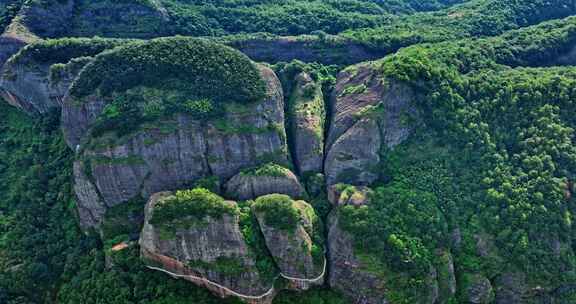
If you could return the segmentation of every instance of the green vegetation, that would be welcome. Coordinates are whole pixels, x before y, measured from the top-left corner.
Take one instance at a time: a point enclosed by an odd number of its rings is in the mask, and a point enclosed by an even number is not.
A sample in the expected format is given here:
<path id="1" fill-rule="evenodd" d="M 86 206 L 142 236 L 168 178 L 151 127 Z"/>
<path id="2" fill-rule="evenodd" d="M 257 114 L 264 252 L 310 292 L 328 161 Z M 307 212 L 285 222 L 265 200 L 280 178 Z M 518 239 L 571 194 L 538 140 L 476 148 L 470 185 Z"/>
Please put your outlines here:
<path id="1" fill-rule="evenodd" d="M 240 174 L 246 176 L 271 177 L 286 177 L 290 174 L 290 170 L 282 166 L 275 163 L 268 163 L 256 168 L 244 170 Z"/>
<path id="2" fill-rule="evenodd" d="M 22 4 L 23 0 L 10 0 L 6 1 L 3 1 L 0 5 L 0 30 L 3 32 L 17 14 Z"/>
<path id="3" fill-rule="evenodd" d="M 97 137 L 108 131 L 113 130 L 120 136 L 128 134 L 146 122 L 154 122 L 161 118 L 171 117 L 175 113 L 187 113 L 199 120 L 207 120 L 222 114 L 222 104 L 231 102 L 246 103 L 262 101 L 266 94 L 266 86 L 257 67 L 245 56 L 230 48 L 201 39 L 176 37 L 156 39 L 146 42 L 135 42 L 101 54 L 85 67 L 70 89 L 70 94 L 81 102 L 82 98 L 96 93 L 109 102 L 93 128 L 92 135 Z"/>
<path id="4" fill-rule="evenodd" d="M 288 231 L 294 231 L 301 220 L 301 214 L 299 209 L 294 206 L 295 202 L 287 195 L 275 194 L 269 194 L 271 195 L 262 196 L 257 199 L 253 205 L 254 209 L 257 213 L 262 213 L 263 215 L 265 225 L 278 229 Z"/>
<path id="5" fill-rule="evenodd" d="M 214 271 L 223 275 L 232 276 L 238 276 L 247 270 L 246 269 L 242 262 L 241 258 L 227 257 L 219 256 L 215 261 L 211 262 L 206 262 L 198 260 L 189 261 L 187 265 L 192 268 L 195 269 L 199 268 L 208 271 Z"/>
<path id="6" fill-rule="evenodd" d="M 45 64 L 66 63 L 74 58 L 90 56 L 94 56 L 104 51 L 130 42 L 132 40 L 120 39 L 86 38 L 63 38 L 59 39 L 55 39 L 41 40 L 28 45 L 20 50 L 19 52 L 10 58 L 10 62 L 17 63 L 26 63 L 30 61 L 37 64 Z"/>
<path id="7" fill-rule="evenodd" d="M 164 230 L 169 230 L 174 232 L 178 229 L 185 229 L 203 222 L 208 217 L 216 219 L 221 218 L 224 214 L 233 215 L 237 215 L 239 211 L 236 205 L 225 201 L 224 199 L 204 188 L 196 188 L 189 190 L 178 190 L 175 194 L 159 200 L 154 206 L 150 224 Z"/>
<path id="8" fill-rule="evenodd" d="M 86 67 L 72 86 L 70 92 L 73 97 L 80 98 L 96 93 L 108 98 L 114 92 L 121 93 L 138 86 L 156 88 L 185 89 L 190 95 L 199 99 L 208 98 L 220 103 L 228 101 L 243 102 L 259 101 L 265 96 L 266 88 L 257 67 L 244 55 L 230 48 L 201 39 L 180 37 L 160 38 L 145 42 L 132 43 L 98 55 L 93 62 Z"/>
<path id="9" fill-rule="evenodd" d="M 391 53 L 403 47 L 425 42 L 436 42 L 469 37 L 492 36 L 501 34 L 506 31 L 539 23 L 547 20 L 566 17 L 576 13 L 576 8 L 570 0 L 542 1 L 526 1 L 472 0 L 460 5 L 454 6 L 441 11 L 405 16 L 395 22 L 379 27 L 347 31 L 341 35 L 361 42 L 374 49 L 387 53 Z"/>
<path id="10" fill-rule="evenodd" d="M 240 212 L 240 228 L 245 242 L 250 249 L 252 257 L 256 263 L 256 268 L 262 280 L 269 282 L 274 279 L 275 279 L 279 271 L 271 255 L 266 246 L 265 240 L 257 220 L 252 211 L 251 207 L 253 203 L 252 201 L 239 202 Z"/>
<path id="11" fill-rule="evenodd" d="M 407 82 L 422 94 L 419 100 L 427 127 L 410 141 L 391 151 L 382 151 L 381 179 L 374 185 L 375 193 L 369 206 L 357 207 L 347 206 L 340 209 L 342 228 L 356 235 L 358 252 L 375 260 L 408 280 L 389 281 L 398 297 L 410 303 L 421 296 L 418 291 L 425 290 L 426 276 L 431 266 L 439 262 L 434 254 L 435 249 L 450 247 L 450 232 L 458 228 L 462 235 L 461 249 L 453 252 L 460 272 L 480 273 L 491 279 L 506 271 L 523 271 L 529 278 L 529 283 L 555 286 L 575 280 L 574 251 L 567 245 L 562 245 L 557 255 L 551 255 L 550 240 L 557 240 L 562 244 L 570 244 L 573 238 L 571 182 L 576 171 L 576 150 L 574 146 L 574 87 L 576 72 L 572 67 L 534 68 L 511 68 L 503 64 L 539 66 L 552 63 L 573 45 L 572 36 L 574 17 L 523 30 L 512 32 L 496 38 L 413 46 L 375 63 L 384 78 Z M 477 237 L 493 239 L 494 245 L 488 248 L 488 255 L 480 256 L 477 247 Z"/>

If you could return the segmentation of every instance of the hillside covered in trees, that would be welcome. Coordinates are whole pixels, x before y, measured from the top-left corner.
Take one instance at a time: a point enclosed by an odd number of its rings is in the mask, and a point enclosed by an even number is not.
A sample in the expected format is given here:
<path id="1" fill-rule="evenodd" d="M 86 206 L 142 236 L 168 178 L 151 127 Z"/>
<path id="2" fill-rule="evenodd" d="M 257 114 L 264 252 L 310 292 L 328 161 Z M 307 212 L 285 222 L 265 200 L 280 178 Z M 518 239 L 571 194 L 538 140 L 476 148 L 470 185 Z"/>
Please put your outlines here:
<path id="1" fill-rule="evenodd" d="M 311 0 L 93 0 L 0 0 L 0 97 L 0 303 L 131 303 L 392 304 L 489 304 L 576 303 L 576 117 L 576 2 L 569 0 Z"/>

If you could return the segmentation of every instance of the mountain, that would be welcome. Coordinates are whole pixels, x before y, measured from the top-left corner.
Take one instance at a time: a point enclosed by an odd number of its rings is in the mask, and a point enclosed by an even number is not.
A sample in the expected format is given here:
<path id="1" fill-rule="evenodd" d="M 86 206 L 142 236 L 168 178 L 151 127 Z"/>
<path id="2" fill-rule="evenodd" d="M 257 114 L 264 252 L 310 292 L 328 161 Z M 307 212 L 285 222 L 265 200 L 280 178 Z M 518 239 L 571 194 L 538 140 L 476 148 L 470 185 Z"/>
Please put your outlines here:
<path id="1" fill-rule="evenodd" d="M 573 303 L 576 299 L 575 214 L 576 140 L 576 3 L 572 0 L 537 1 L 457 0 L 419 1 L 340 0 L 336 1 L 190 0 L 23 0 L 0 2 L 1 109 L 0 137 L 0 303 L 357 303 L 490 304 Z"/>

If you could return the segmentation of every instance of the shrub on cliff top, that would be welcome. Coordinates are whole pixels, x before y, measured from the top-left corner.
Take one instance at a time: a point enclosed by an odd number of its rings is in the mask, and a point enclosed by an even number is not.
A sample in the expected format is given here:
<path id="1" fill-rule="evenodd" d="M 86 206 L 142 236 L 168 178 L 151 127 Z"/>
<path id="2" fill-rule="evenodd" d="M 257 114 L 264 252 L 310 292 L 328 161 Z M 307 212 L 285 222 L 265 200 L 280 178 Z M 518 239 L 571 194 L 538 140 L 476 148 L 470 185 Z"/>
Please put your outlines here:
<path id="1" fill-rule="evenodd" d="M 288 195 L 274 194 L 262 196 L 255 200 L 254 209 L 257 213 L 262 213 L 264 217 L 264 221 L 266 225 L 277 229 L 289 231 L 294 231 L 301 219 L 300 211 L 294 206 L 294 202 Z"/>
<path id="2" fill-rule="evenodd" d="M 135 40 L 119 39 L 89 38 L 64 38 L 58 39 L 41 40 L 26 46 L 11 58 L 10 61 L 15 63 L 24 60 L 31 60 L 37 63 L 66 63 L 73 58 L 97 55 L 107 49 L 109 49 Z"/>
<path id="3" fill-rule="evenodd" d="M 145 42 L 133 43 L 98 55 L 93 62 L 86 67 L 72 86 L 70 91 L 72 96 L 76 98 L 81 98 L 94 93 L 98 93 L 103 96 L 111 96 L 113 92 L 120 93 L 137 86 L 164 88 L 182 89 L 194 95 L 193 99 L 207 98 L 219 102 L 233 101 L 238 102 L 258 101 L 264 98 L 266 93 L 266 86 L 260 75 L 258 68 L 252 63 L 248 57 L 233 49 L 204 39 L 181 37 L 160 38 Z"/>
<path id="4" fill-rule="evenodd" d="M 256 176 L 260 177 L 264 176 L 269 177 L 286 177 L 291 173 L 290 170 L 280 165 L 273 163 L 268 163 L 259 167 L 245 170 L 240 173 L 245 176 Z"/>
<path id="5" fill-rule="evenodd" d="M 189 190 L 182 190 L 178 191 L 173 195 L 161 200 L 155 205 L 150 223 L 161 227 L 166 226 L 171 226 L 168 228 L 186 228 L 191 226 L 207 217 L 220 218 L 225 214 L 235 215 L 239 212 L 236 205 L 228 203 L 221 197 L 203 188 L 197 188 Z"/>

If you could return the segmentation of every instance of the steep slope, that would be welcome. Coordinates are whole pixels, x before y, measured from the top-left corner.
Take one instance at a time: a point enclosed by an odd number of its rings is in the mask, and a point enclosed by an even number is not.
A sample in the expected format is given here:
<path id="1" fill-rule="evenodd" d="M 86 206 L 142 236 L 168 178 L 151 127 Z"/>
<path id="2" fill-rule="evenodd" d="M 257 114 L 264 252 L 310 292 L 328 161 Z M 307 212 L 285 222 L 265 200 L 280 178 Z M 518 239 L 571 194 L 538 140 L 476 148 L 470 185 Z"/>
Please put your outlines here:
<path id="1" fill-rule="evenodd" d="M 77 190 L 80 199 L 82 223 L 86 226 L 98 225 L 103 215 L 101 211 L 137 196 L 148 197 L 155 192 L 180 189 L 200 179 L 214 176 L 222 182 L 245 169 L 269 162 L 286 163 L 288 158 L 284 126 L 283 99 L 282 90 L 278 80 L 272 71 L 262 66 L 258 66 L 236 51 L 204 40 L 184 38 L 163 38 L 148 42 L 128 45 L 100 55 L 83 70 L 72 86 L 63 109 L 63 130 L 69 145 L 79 153 L 77 164 Z M 139 54 L 157 54 L 151 57 L 140 57 Z"/>

